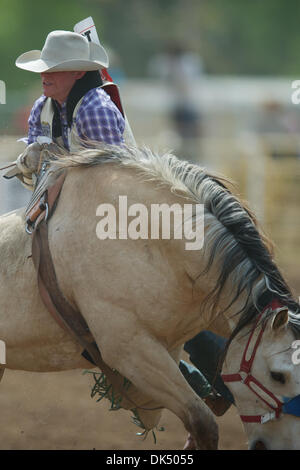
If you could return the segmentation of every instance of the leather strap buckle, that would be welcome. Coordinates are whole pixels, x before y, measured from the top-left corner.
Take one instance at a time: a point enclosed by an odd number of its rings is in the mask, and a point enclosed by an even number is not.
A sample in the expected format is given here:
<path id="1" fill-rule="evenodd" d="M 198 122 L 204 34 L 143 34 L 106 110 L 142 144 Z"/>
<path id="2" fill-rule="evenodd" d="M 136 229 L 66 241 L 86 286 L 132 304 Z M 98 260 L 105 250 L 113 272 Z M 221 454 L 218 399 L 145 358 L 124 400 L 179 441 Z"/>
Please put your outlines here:
<path id="1" fill-rule="evenodd" d="M 42 219 L 46 220 L 47 221 L 49 214 L 49 207 L 47 199 L 47 190 L 36 203 L 31 210 L 28 215 L 26 219 L 26 224 L 25 229 L 28 234 L 32 234 L 38 222 Z"/>

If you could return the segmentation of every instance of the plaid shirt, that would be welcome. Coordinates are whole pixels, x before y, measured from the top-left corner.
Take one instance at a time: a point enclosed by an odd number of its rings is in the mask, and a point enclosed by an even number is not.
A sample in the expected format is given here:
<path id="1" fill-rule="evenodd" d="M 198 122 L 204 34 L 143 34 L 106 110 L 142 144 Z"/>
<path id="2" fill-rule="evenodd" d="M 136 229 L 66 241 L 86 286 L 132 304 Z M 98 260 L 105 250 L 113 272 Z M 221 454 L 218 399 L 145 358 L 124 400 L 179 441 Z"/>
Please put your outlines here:
<path id="1" fill-rule="evenodd" d="M 95 88 L 88 91 L 85 95 L 77 112 L 75 119 L 76 130 L 80 138 L 87 138 L 115 145 L 120 145 L 124 142 L 123 135 L 125 124 L 124 118 L 107 93 L 100 88 Z M 27 143 L 30 144 L 36 141 L 37 137 L 43 135 L 40 117 L 43 106 L 47 98 L 43 95 L 35 101 L 28 120 L 29 128 Z M 65 148 L 69 150 L 67 117 L 66 112 L 66 101 L 60 108 L 60 116 L 62 128 L 62 136 Z"/>

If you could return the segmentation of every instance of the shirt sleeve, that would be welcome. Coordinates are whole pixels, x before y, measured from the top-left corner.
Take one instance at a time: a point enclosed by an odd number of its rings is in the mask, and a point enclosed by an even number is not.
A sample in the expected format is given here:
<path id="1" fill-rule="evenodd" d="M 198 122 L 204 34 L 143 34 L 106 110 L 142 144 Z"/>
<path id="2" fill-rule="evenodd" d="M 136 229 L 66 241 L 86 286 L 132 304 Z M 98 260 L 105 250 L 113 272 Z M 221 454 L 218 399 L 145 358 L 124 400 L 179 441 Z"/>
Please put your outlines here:
<path id="1" fill-rule="evenodd" d="M 36 141 L 37 137 L 43 135 L 40 117 L 43 106 L 46 98 L 45 96 L 41 96 L 40 98 L 36 100 L 32 108 L 28 121 L 29 128 L 28 133 L 28 137 L 27 141 L 28 145 Z"/>
<path id="2" fill-rule="evenodd" d="M 76 124 L 79 137 L 86 139 L 90 139 L 95 141 L 99 141 L 114 145 L 121 145 L 124 141 L 123 135 L 125 126 L 125 122 L 121 113 L 110 99 L 101 100 L 99 95 L 89 100 L 88 103 L 83 102 L 78 111 L 76 117 Z"/>

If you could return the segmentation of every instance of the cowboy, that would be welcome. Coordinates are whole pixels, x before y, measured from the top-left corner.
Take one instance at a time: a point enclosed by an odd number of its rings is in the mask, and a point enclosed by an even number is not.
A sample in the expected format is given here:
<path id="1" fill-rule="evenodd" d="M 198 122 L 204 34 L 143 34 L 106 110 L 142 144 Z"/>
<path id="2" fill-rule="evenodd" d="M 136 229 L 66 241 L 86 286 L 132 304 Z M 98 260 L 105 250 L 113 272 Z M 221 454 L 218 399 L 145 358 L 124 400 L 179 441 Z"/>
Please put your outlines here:
<path id="1" fill-rule="evenodd" d="M 89 42 L 87 38 L 77 33 L 66 31 L 53 31 L 47 37 L 42 51 L 33 50 L 22 54 L 16 61 L 16 66 L 22 69 L 41 74 L 43 95 L 35 101 L 28 120 L 29 128 L 27 142 L 28 146 L 24 153 L 20 155 L 16 162 L 17 167 L 6 175 L 6 179 L 18 175 L 26 186 L 33 187 L 26 163 L 35 151 L 34 160 L 42 149 L 42 143 L 53 142 L 71 152 L 76 150 L 87 139 L 104 142 L 108 144 L 121 145 L 124 141 L 125 120 L 122 114 L 101 86 L 103 84 L 99 70 L 108 67 L 108 57 L 104 47 L 93 42 Z"/>

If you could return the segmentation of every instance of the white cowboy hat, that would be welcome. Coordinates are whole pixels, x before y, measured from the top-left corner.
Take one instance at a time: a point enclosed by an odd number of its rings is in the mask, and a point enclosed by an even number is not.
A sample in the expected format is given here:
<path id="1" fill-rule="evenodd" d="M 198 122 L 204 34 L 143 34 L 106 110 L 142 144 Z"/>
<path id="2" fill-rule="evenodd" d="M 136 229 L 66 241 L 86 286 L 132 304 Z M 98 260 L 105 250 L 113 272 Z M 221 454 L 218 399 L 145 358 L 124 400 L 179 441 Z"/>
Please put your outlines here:
<path id="1" fill-rule="evenodd" d="M 107 54 L 103 47 L 93 42 L 89 42 L 86 37 L 74 32 L 64 31 L 52 31 L 47 37 L 42 51 L 34 50 L 24 53 L 17 58 L 16 63 L 16 67 L 38 73 L 44 72 L 67 71 L 84 71 L 97 70 L 101 68 L 108 68 L 109 62 Z"/>

